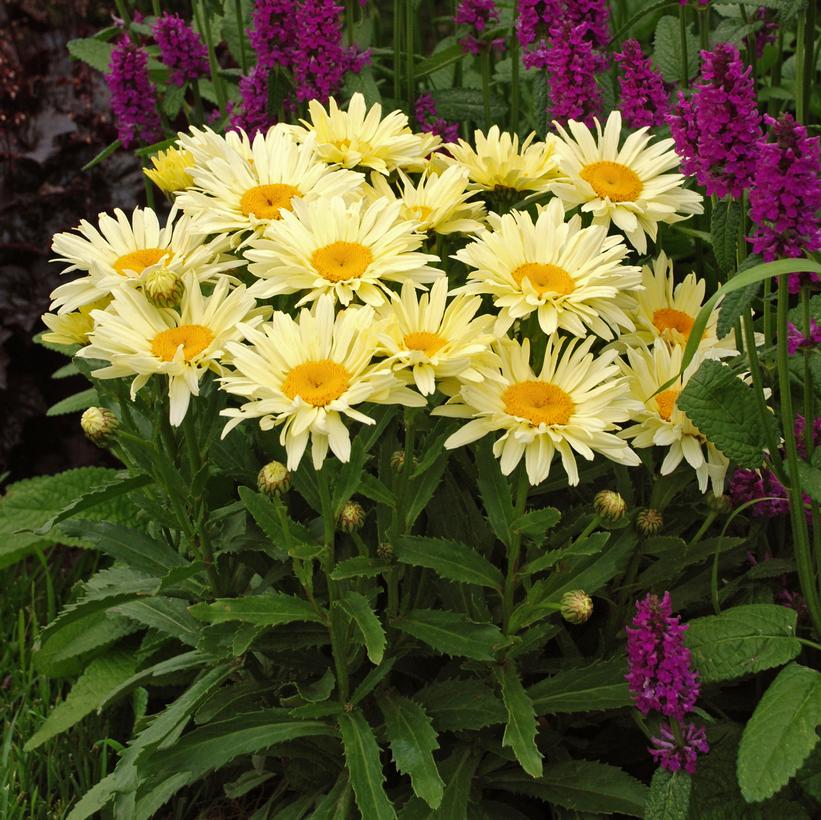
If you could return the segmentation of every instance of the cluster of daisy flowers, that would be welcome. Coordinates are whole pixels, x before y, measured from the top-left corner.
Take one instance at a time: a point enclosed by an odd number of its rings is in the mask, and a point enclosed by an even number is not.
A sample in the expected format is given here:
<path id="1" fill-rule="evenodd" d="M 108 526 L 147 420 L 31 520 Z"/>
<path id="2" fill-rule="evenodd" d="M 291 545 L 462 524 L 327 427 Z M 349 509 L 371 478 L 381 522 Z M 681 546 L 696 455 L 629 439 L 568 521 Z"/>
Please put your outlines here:
<path id="1" fill-rule="evenodd" d="M 579 483 L 578 457 L 589 462 L 598 454 L 624 465 L 640 464 L 635 448 L 666 447 L 661 473 L 670 473 L 684 460 L 695 469 L 701 490 L 721 493 L 728 462 L 676 405 L 677 395 L 703 358 L 734 355 L 730 339 L 717 339 L 714 318 L 707 326 L 692 364 L 681 374 L 682 352 L 706 293 L 693 273 L 675 284 L 672 263 L 661 253 L 638 266 L 662 226 L 702 213 L 701 195 L 685 187 L 671 139 L 656 141 L 646 127 L 623 137 L 619 111 L 592 128 L 573 120 L 542 141 L 504 133 L 496 126 L 468 141 L 445 142 L 432 131 L 413 132 L 399 110 L 386 114 L 355 93 L 346 109 L 311 101 L 307 119 L 296 125 L 281 123 L 255 135 L 193 127 L 154 159 L 148 175 L 173 201 L 165 226 L 150 208 L 106 215 L 54 237 L 53 250 L 76 277 L 56 288 L 46 321 L 50 342 L 83 345 L 77 355 L 106 363 L 92 373 L 97 378 L 130 378 L 132 398 L 153 376 L 167 379 L 171 424 L 181 424 L 207 370 L 232 398 L 224 433 L 252 419 L 264 430 L 278 428 L 290 470 L 299 466 L 309 445 L 317 470 L 330 451 L 343 462 L 350 456 L 350 424 L 373 424 L 368 404 L 431 407 L 431 414 L 467 420 L 444 444 L 453 449 L 491 434 L 503 473 L 510 474 L 523 459 L 531 485 L 545 481 L 557 453 L 571 484 Z"/>

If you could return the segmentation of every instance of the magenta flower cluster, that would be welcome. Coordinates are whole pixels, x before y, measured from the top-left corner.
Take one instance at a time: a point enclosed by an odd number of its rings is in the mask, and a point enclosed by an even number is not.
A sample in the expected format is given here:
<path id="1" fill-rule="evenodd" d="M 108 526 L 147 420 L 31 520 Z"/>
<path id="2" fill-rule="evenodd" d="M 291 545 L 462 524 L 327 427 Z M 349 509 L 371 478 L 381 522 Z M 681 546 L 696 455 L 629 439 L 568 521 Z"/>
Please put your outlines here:
<path id="1" fill-rule="evenodd" d="M 689 99 L 681 91 L 675 111 L 668 118 L 683 172 L 694 177 L 705 188 L 708 195 L 740 197 L 743 191 L 752 185 L 761 131 L 761 116 L 757 108 L 756 95 L 750 67 L 744 65 L 737 48 L 729 43 L 720 43 L 713 50 L 700 52 L 703 62 L 701 77 Z"/>
<path id="2" fill-rule="evenodd" d="M 105 77 L 111 96 L 111 103 L 119 139 L 125 149 L 130 149 L 139 142 L 150 144 L 162 138 L 163 133 L 156 103 L 156 93 L 148 74 L 148 56 L 146 51 L 124 36 L 115 46 L 111 55 L 108 72 Z"/>
<path id="3" fill-rule="evenodd" d="M 810 326 L 808 335 L 804 335 L 794 324 L 788 322 L 788 337 L 787 342 L 788 352 L 790 356 L 794 356 L 800 348 L 814 348 L 821 344 L 821 327 L 813 317 L 810 321 Z"/>
<path id="4" fill-rule="evenodd" d="M 257 66 L 267 69 L 271 69 L 277 66 L 289 67 L 292 63 L 296 39 L 296 19 L 293 0 L 256 0 L 252 18 L 252 25 L 248 33 L 251 45 L 257 56 Z"/>
<path id="5" fill-rule="evenodd" d="M 600 112 L 602 104 L 601 93 L 592 67 L 597 60 L 592 41 L 586 38 L 586 30 L 584 25 L 551 28 L 553 38 L 552 45 L 546 54 L 545 61 L 550 79 L 550 111 L 552 118 L 562 123 L 572 119 L 592 126 L 594 117 Z"/>
<path id="6" fill-rule="evenodd" d="M 662 767 L 670 771 L 683 770 L 694 773 L 697 754 L 709 751 L 703 728 L 684 722 L 687 714 L 692 712 L 701 690 L 697 674 L 692 668 L 690 652 L 684 644 L 683 636 L 687 628 L 678 615 L 673 616 L 669 592 L 665 592 L 663 598 L 649 592 L 637 605 L 631 628 L 627 627 L 627 648 L 629 668 L 626 678 L 637 709 L 645 716 L 652 712 L 657 712 L 669 719 L 661 724 L 658 737 L 652 739 L 654 747 L 649 751 Z"/>
<path id="7" fill-rule="evenodd" d="M 441 137 L 444 142 L 455 142 L 459 135 L 459 123 L 450 122 L 439 116 L 434 99 L 430 93 L 423 93 L 417 99 L 415 103 L 414 117 L 420 131 L 435 134 Z"/>
<path id="8" fill-rule="evenodd" d="M 634 39 L 628 39 L 623 43 L 621 52 L 615 54 L 614 58 L 620 67 L 619 81 L 622 113 L 626 125 L 631 128 L 656 127 L 664 125 L 669 111 L 669 93 L 662 75 L 653 65 L 650 59 L 644 55 L 639 42 Z"/>
<path id="9" fill-rule="evenodd" d="M 209 73 L 208 51 L 200 37 L 179 15 L 166 13 L 156 19 L 152 28 L 153 37 L 159 48 L 162 63 L 172 69 L 170 80 L 174 85 L 181 86 L 187 81 L 194 81 Z"/>
<path id="10" fill-rule="evenodd" d="M 488 46 L 483 38 L 484 33 L 494 24 L 499 22 L 499 13 L 495 0 L 461 0 L 456 9 L 454 21 L 457 25 L 463 25 L 468 27 L 468 32 L 458 41 L 464 51 L 477 55 L 481 52 L 482 48 Z M 504 47 L 504 38 L 498 38 L 490 41 L 490 46 L 500 50 Z"/>
<path id="11" fill-rule="evenodd" d="M 768 261 L 780 258 L 799 258 L 806 253 L 821 250 L 821 224 L 818 213 L 821 208 L 821 162 L 819 158 L 819 137 L 808 137 L 806 128 L 796 122 L 790 114 L 784 114 L 777 120 L 766 116 L 772 141 L 763 140 L 758 143 L 758 161 L 755 168 L 754 183 L 750 195 L 750 215 L 754 228 L 750 239 L 754 252 Z M 791 274 L 789 279 L 790 291 L 796 294 L 803 282 L 819 280 L 815 274 Z"/>

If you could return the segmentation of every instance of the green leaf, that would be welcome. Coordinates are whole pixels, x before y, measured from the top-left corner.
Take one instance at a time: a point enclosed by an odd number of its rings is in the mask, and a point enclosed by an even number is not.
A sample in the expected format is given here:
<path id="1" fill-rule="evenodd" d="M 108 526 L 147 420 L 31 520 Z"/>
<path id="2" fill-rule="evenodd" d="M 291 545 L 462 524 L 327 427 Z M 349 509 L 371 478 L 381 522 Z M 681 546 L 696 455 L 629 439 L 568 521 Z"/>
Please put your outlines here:
<path id="1" fill-rule="evenodd" d="M 481 440 L 476 447 L 476 464 L 478 472 L 477 482 L 487 516 L 492 529 L 498 539 L 508 546 L 512 540 L 512 524 L 515 516 L 509 481 L 501 472 L 498 462 L 493 455 L 490 444 Z"/>
<path id="2" fill-rule="evenodd" d="M 358 489 L 359 494 L 376 502 L 391 507 L 395 506 L 396 500 L 394 495 L 390 489 L 381 481 L 377 478 L 369 473 L 364 473 Z"/>
<path id="3" fill-rule="evenodd" d="M 401 536 L 394 545 L 396 557 L 400 562 L 416 566 L 432 569 L 443 579 L 471 584 L 501 590 L 504 582 L 501 572 L 485 558 L 469 546 L 458 542 L 439 538 L 429 538 L 421 536 Z"/>
<path id="4" fill-rule="evenodd" d="M 524 770 L 533 777 L 537 778 L 542 775 L 543 767 L 542 762 L 543 756 L 536 743 L 537 727 L 536 715 L 533 702 L 524 688 L 515 665 L 510 661 L 495 670 L 500 684 L 503 699 L 507 712 L 507 722 L 502 742 L 504 746 L 510 747 Z"/>
<path id="5" fill-rule="evenodd" d="M 469 729 L 478 729 L 491 725 L 503 723 L 507 715 L 505 708 L 495 692 L 484 682 L 473 679 L 447 679 L 433 683 L 416 693 L 414 698 L 423 705 L 439 731 L 455 731 Z"/>
<path id="6" fill-rule="evenodd" d="M 104 703 L 110 691 L 133 674 L 137 661 L 132 653 L 121 651 L 113 651 L 92 661 L 74 685 L 66 699 L 53 708 L 42 726 L 25 744 L 24 751 L 29 752 L 77 723 Z"/>
<path id="7" fill-rule="evenodd" d="M 446 784 L 441 805 L 430 816 L 431 820 L 468 820 L 469 801 L 472 782 L 481 756 L 469 746 L 455 749 L 451 756 L 439 767 Z"/>
<path id="8" fill-rule="evenodd" d="M 103 149 L 81 168 L 83 172 L 88 171 L 117 151 L 122 145 L 120 140 L 116 139 Z"/>
<path id="9" fill-rule="evenodd" d="M 678 18 L 670 15 L 660 18 L 655 29 L 653 59 L 667 83 L 680 83 L 682 78 L 682 52 Z M 688 28 L 686 35 L 687 47 L 687 73 L 689 78 L 693 77 L 698 71 L 700 45 L 698 39 Z"/>
<path id="10" fill-rule="evenodd" d="M 771 684 L 757 705 L 742 734 L 737 761 L 738 782 L 745 800 L 755 802 L 767 799 L 781 789 L 797 771 L 815 747 L 818 741 L 817 728 L 821 722 L 821 672 L 793 663 L 783 669 Z"/>
<path id="11" fill-rule="evenodd" d="M 196 646 L 202 627 L 189 613 L 186 602 L 178 598 L 154 597 L 124 604 L 117 607 L 113 610 L 119 614 L 173 637 L 191 646 Z"/>
<path id="12" fill-rule="evenodd" d="M 813 798 L 815 801 L 821 803 L 821 745 L 817 745 L 812 752 L 796 775 L 796 780 L 806 794 Z"/>
<path id="13" fill-rule="evenodd" d="M 89 388 L 60 401 L 48 408 L 46 415 L 52 417 L 81 411 L 98 404 L 99 398 L 95 388 Z"/>
<path id="14" fill-rule="evenodd" d="M 686 772 L 680 771 L 672 773 L 660 767 L 656 771 L 652 779 L 646 805 L 644 820 L 687 820 L 692 786 L 692 779 Z"/>
<path id="15" fill-rule="evenodd" d="M 345 759 L 357 804 L 363 818 L 370 820 L 393 820 L 396 816 L 396 812 L 384 789 L 384 777 L 380 756 L 380 749 L 373 731 L 360 710 L 356 708 L 353 712 L 340 715 L 338 721 L 344 749 Z"/>
<path id="16" fill-rule="evenodd" d="M 599 532 L 559 549 L 548 550 L 539 555 L 523 567 L 520 571 L 519 575 L 528 575 L 543 571 L 566 559 L 574 557 L 596 555 L 603 550 L 610 536 L 608 532 Z"/>
<path id="17" fill-rule="evenodd" d="M 414 478 L 411 483 L 411 499 L 408 505 L 407 522 L 408 527 L 412 526 L 422 511 L 426 509 L 442 479 L 450 454 L 446 449 L 440 447 L 437 457 L 430 466 L 418 479 Z"/>
<path id="18" fill-rule="evenodd" d="M 423 60 L 416 65 L 414 74 L 417 79 L 419 79 L 458 62 L 464 57 L 465 53 L 460 45 L 454 44 L 453 46 L 442 50 L 430 57 Z"/>
<path id="19" fill-rule="evenodd" d="M 622 656 L 605 661 L 596 662 L 588 666 L 577 669 L 566 669 L 531 686 L 528 691 L 537 715 L 583 712 L 622 708 L 630 705 L 632 701 L 625 679 L 627 668 L 626 659 Z"/>
<path id="20" fill-rule="evenodd" d="M 753 604 L 734 607 L 717 616 L 709 616 L 690 620 L 684 641 L 692 653 L 694 662 L 704 683 L 728 680 L 787 663 L 800 653 L 801 645 L 796 636 L 796 611 L 787 607 L 771 604 Z"/>
<path id="21" fill-rule="evenodd" d="M 722 279 L 729 278 L 730 274 L 736 270 L 736 255 L 741 217 L 741 206 L 739 202 L 731 197 L 718 202 L 714 205 L 711 220 L 712 245 L 718 266 L 718 271 Z"/>
<path id="22" fill-rule="evenodd" d="M 716 330 L 717 337 L 722 338 L 732 331 L 736 323 L 744 314 L 749 312 L 753 303 L 761 289 L 760 282 L 755 282 L 742 289 L 732 292 L 721 302 Z M 753 257 L 748 257 L 745 262 L 751 259 L 760 262 Z"/>
<path id="23" fill-rule="evenodd" d="M 385 571 L 390 569 L 391 565 L 382 560 L 365 556 L 356 556 L 337 563 L 330 575 L 331 580 L 348 580 L 352 578 L 363 577 L 371 578 L 376 577 Z"/>
<path id="24" fill-rule="evenodd" d="M 248 488 L 241 486 L 238 491 L 240 498 L 256 523 L 271 542 L 277 558 L 285 559 L 289 545 L 296 542 L 306 542 L 301 536 L 301 528 L 294 522 L 294 528 L 289 527 L 287 534 L 283 529 L 281 521 L 275 503 L 263 495 Z M 310 538 L 307 543 L 312 543 Z"/>
<path id="25" fill-rule="evenodd" d="M 182 107 L 185 98 L 186 86 L 167 85 L 163 96 L 162 105 L 162 109 L 166 116 L 172 119 L 176 118 Z"/>
<path id="26" fill-rule="evenodd" d="M 348 591 L 340 598 L 334 602 L 334 606 L 339 607 L 359 629 L 363 637 L 368 656 L 372 663 L 379 665 L 383 659 L 387 640 L 381 623 L 373 611 L 367 598 L 360 593 L 353 591 Z"/>
<path id="27" fill-rule="evenodd" d="M 71 40 L 67 43 L 68 50 L 72 57 L 83 61 L 101 73 L 108 73 L 112 53 L 114 49 L 114 44 L 93 38 L 79 38 Z"/>
<path id="28" fill-rule="evenodd" d="M 797 464 L 800 481 L 801 489 L 809 494 L 812 499 L 817 502 L 821 502 L 821 471 L 807 463 L 799 460 Z"/>
<path id="29" fill-rule="evenodd" d="M 677 405 L 710 441 L 714 443 L 726 456 L 744 467 L 755 468 L 763 462 L 766 440 L 751 387 L 738 378 L 728 366 L 714 360 L 705 360 L 690 378 L 676 401 Z"/>
<path id="30" fill-rule="evenodd" d="M 495 787 L 509 791 L 534 797 L 572 811 L 607 814 L 619 813 L 643 818 L 648 789 L 645 785 L 617 767 L 598 762 L 578 759 L 546 764 L 542 777 L 535 780 L 517 770 L 507 770 L 490 778 L 490 783 Z"/>
<path id="31" fill-rule="evenodd" d="M 314 811 L 310 816 L 310 820 L 336 820 L 341 817 L 349 810 L 351 786 L 348 777 L 347 771 L 343 769 L 332 789 L 318 799 Z"/>
<path id="32" fill-rule="evenodd" d="M 432 754 L 439 746 L 437 735 L 424 708 L 415 701 L 397 694 L 389 694 L 379 699 L 380 708 L 385 719 L 385 729 L 397 770 L 410 777 L 414 793 L 421 798 L 432 808 L 438 808 L 442 801 L 444 786 Z"/>
<path id="33" fill-rule="evenodd" d="M 469 120 L 475 123 L 484 121 L 484 101 L 483 92 L 479 89 L 463 88 L 433 89 L 429 93 L 433 96 L 438 115 L 450 120 L 461 121 Z M 503 120 L 507 114 L 507 104 L 503 98 L 495 94 L 491 94 L 489 100 L 491 121 Z"/>
<path id="34" fill-rule="evenodd" d="M 360 484 L 364 468 L 368 455 L 358 435 L 352 443 L 349 461 L 341 464 L 333 484 L 333 501 L 334 517 L 338 518 L 344 506 L 351 498 Z"/>
<path id="35" fill-rule="evenodd" d="M 468 620 L 464 615 L 445 610 L 415 609 L 393 621 L 393 626 L 427 644 L 439 652 L 452 656 L 471 658 L 475 660 L 489 661 L 494 659 L 494 649 L 504 643 L 504 637 L 497 625 L 490 623 L 478 623 Z"/>
<path id="36" fill-rule="evenodd" d="M 516 519 L 512 522 L 512 529 L 532 538 L 539 539 L 543 538 L 547 531 L 555 526 L 561 518 L 561 514 L 557 509 L 550 507 L 546 507 L 541 509 L 531 511 L 524 514 Z"/>
<path id="37" fill-rule="evenodd" d="M 309 603 L 301 598 L 283 593 L 268 593 L 261 595 L 218 599 L 211 604 L 199 603 L 189 608 L 190 613 L 199 620 L 214 624 L 236 621 L 263 626 L 276 626 L 299 621 L 323 621 Z"/>

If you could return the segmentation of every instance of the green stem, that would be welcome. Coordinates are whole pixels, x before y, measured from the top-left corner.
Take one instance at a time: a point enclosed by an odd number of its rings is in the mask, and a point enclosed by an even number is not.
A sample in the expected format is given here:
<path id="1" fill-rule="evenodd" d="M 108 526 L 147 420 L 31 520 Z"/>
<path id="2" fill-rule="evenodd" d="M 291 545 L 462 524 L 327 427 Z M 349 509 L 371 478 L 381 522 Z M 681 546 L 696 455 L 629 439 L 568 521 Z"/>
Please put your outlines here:
<path id="1" fill-rule="evenodd" d="M 490 48 L 488 47 L 482 49 L 480 60 L 481 64 L 482 92 L 483 104 L 483 127 L 486 131 L 490 126 L 490 92 L 491 70 L 491 57 Z"/>
<path id="2" fill-rule="evenodd" d="M 821 645 L 811 640 L 799 637 L 796 639 L 802 644 L 812 648 L 818 651 L 821 651 Z"/>
<path id="3" fill-rule="evenodd" d="M 125 29 L 129 32 L 132 21 L 131 15 L 126 0 L 115 0 L 115 4 L 118 12 L 123 21 Z"/>
<path id="4" fill-rule="evenodd" d="M 244 32 L 246 28 L 242 10 L 242 0 L 235 0 L 234 6 L 237 25 L 237 29 L 239 36 L 240 60 L 240 67 L 244 75 L 248 73 L 248 66 L 245 45 L 245 37 Z"/>
<path id="5" fill-rule="evenodd" d="M 511 30 L 511 36 L 509 50 L 511 61 L 510 115 L 510 128 L 513 133 L 518 133 L 520 96 L 519 85 L 519 64 L 520 60 L 519 53 L 519 41 L 516 33 L 515 22 L 518 16 L 518 2 L 514 2 L 514 24 Z"/>
<path id="6" fill-rule="evenodd" d="M 510 619 L 513 611 L 515 594 L 517 584 L 521 547 L 521 532 L 515 531 L 508 547 L 507 571 L 503 591 L 503 611 L 504 631 L 508 635 Z M 528 477 L 524 464 L 519 464 L 519 472 L 514 519 L 519 518 L 524 512 L 526 506 L 529 489 Z"/>
<path id="7" fill-rule="evenodd" d="M 398 103 L 401 91 L 401 58 L 402 36 L 402 16 L 400 13 L 400 0 L 393 0 L 393 23 L 394 27 L 393 36 L 393 99 Z M 409 117 L 412 112 L 408 111 Z"/>
<path id="8" fill-rule="evenodd" d="M 681 80 L 682 88 L 685 89 L 689 87 L 689 64 L 687 34 L 687 23 L 686 18 L 687 6 L 679 6 L 679 28 L 681 56 Z"/>
<path id="9" fill-rule="evenodd" d="M 346 0 L 345 5 L 345 14 L 346 26 L 347 44 L 350 48 L 354 43 L 354 4 L 355 0 Z"/>
<path id="10" fill-rule="evenodd" d="M 796 72 L 803 75 L 802 100 L 802 108 L 805 115 L 809 115 L 811 94 L 814 86 L 815 76 L 814 41 L 816 18 L 816 0 L 811 0 L 807 3 L 805 11 L 801 13 L 805 18 L 804 26 L 803 65 L 796 59 Z"/>
<path id="11" fill-rule="evenodd" d="M 801 123 L 805 122 L 806 113 L 805 100 L 805 83 L 807 78 L 803 69 L 805 62 L 805 36 L 807 20 L 806 11 L 798 12 L 797 18 L 795 50 L 795 67 L 794 90 L 796 113 L 796 120 Z"/>
<path id="12" fill-rule="evenodd" d="M 688 543 L 688 547 L 699 543 L 717 517 L 717 512 L 710 511 L 707 515 L 696 533 Z"/>
<path id="13" fill-rule="evenodd" d="M 193 4 L 197 26 L 204 36 L 207 45 L 211 78 L 222 116 L 226 114 L 227 99 L 224 85 L 216 55 L 210 19 L 209 15 L 204 11 L 202 0 L 196 1 Z"/>
<path id="14" fill-rule="evenodd" d="M 404 416 L 405 435 L 404 440 L 404 461 L 398 477 L 396 488 L 396 505 L 394 509 L 392 537 L 396 538 L 407 531 L 407 497 L 407 489 L 414 466 L 415 432 L 415 418 L 411 409 L 405 409 Z"/>
<path id="15" fill-rule="evenodd" d="M 773 89 L 781 84 L 781 70 L 783 59 L 784 33 L 784 28 L 779 25 L 777 41 L 777 51 L 776 58 L 771 70 L 770 85 Z M 768 112 L 772 117 L 777 114 L 780 104 L 778 100 L 774 98 L 768 102 Z"/>
<path id="16" fill-rule="evenodd" d="M 152 0 L 152 8 L 154 16 L 160 17 L 161 13 L 161 5 L 160 0 Z"/>
<path id="17" fill-rule="evenodd" d="M 197 125 L 202 125 L 205 120 L 204 107 L 199 85 L 199 80 L 195 80 L 191 83 L 194 99 L 194 108 Z"/>
<path id="18" fill-rule="evenodd" d="M 411 116 L 414 110 L 415 94 L 414 38 L 415 15 L 414 12 L 414 0 L 405 0 L 405 34 L 407 95 L 408 115 Z"/>
<path id="19" fill-rule="evenodd" d="M 579 544 L 585 539 L 602 523 L 601 515 L 595 514 L 591 520 L 575 540 L 574 543 Z"/>

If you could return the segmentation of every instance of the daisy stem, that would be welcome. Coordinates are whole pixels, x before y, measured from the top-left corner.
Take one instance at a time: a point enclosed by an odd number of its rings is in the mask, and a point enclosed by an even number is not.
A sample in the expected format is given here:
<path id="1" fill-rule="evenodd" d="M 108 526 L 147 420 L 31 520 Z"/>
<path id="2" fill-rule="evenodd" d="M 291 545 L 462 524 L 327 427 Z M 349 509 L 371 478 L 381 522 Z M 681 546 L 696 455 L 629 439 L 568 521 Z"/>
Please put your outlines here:
<path id="1" fill-rule="evenodd" d="M 415 98 L 415 77 L 414 54 L 414 26 L 415 22 L 414 5 L 414 0 L 405 0 L 405 34 L 406 56 L 406 71 L 408 115 L 411 115 L 413 111 Z"/>
<path id="2" fill-rule="evenodd" d="M 788 308 L 789 296 L 787 274 L 781 274 L 778 283 L 777 326 L 778 330 L 777 345 L 777 364 L 784 443 L 789 481 L 788 494 L 796 562 L 801 587 L 812 623 L 817 635 L 821 635 L 821 608 L 819 604 L 815 569 L 810 551 L 808 531 L 798 470 L 798 456 L 796 443 L 787 342 Z"/>
<path id="3" fill-rule="evenodd" d="M 220 110 L 223 116 L 226 114 L 227 99 L 222 77 L 220 73 L 220 68 L 216 56 L 210 18 L 203 8 L 202 0 L 193 4 L 198 29 L 203 35 L 207 45 L 211 77 Z"/>
<path id="4" fill-rule="evenodd" d="M 511 541 L 508 545 L 508 563 L 503 592 L 503 608 L 504 630 L 508 635 L 510 620 L 514 606 L 514 601 L 521 550 L 521 531 L 515 531 L 512 536 Z M 529 483 L 525 465 L 521 462 L 519 469 L 514 520 L 524 515 L 529 489 Z"/>
<path id="5" fill-rule="evenodd" d="M 483 102 L 483 127 L 486 131 L 490 126 L 490 91 L 491 69 L 491 61 L 490 46 L 482 49 L 481 58 L 482 96 Z"/>
<path id="6" fill-rule="evenodd" d="M 247 76 L 248 70 L 248 66 L 245 45 L 245 24 L 242 11 L 242 0 L 235 0 L 234 6 L 237 25 L 237 29 L 239 36 L 240 62 L 240 66 L 243 74 Z"/>
<path id="7" fill-rule="evenodd" d="M 689 87 L 689 64 L 687 34 L 687 22 L 686 18 L 687 6 L 683 5 L 679 7 L 679 26 L 681 54 L 681 66 L 680 71 L 682 87 L 685 89 Z"/>
<path id="8" fill-rule="evenodd" d="M 511 37 L 509 50 L 511 62 L 510 112 L 510 130 L 514 133 L 518 133 L 519 115 L 519 43 L 516 31 L 515 22 L 518 18 L 518 2 L 514 2 L 514 22 L 511 29 Z"/>
<path id="9" fill-rule="evenodd" d="M 205 119 L 203 102 L 199 86 L 199 80 L 195 80 L 191 83 L 194 100 L 194 107 L 196 119 L 196 124 L 201 125 L 203 124 Z"/>
<path id="10" fill-rule="evenodd" d="M 346 0 L 345 5 L 345 16 L 346 24 L 347 44 L 350 48 L 354 43 L 354 4 L 355 0 Z M 241 0 L 237 0 L 238 4 Z"/>
<path id="11" fill-rule="evenodd" d="M 393 0 L 393 46 L 394 50 L 393 57 L 393 96 L 396 103 L 400 98 L 401 69 L 400 65 L 401 61 L 402 20 L 402 16 L 400 12 L 400 0 Z"/>
<path id="12" fill-rule="evenodd" d="M 127 2 L 124 0 L 115 0 L 115 4 L 118 12 L 125 26 L 126 30 L 129 30 L 131 25 L 132 20 Z"/>

